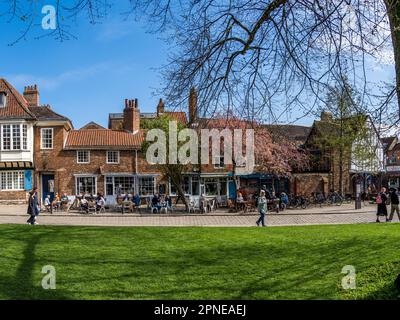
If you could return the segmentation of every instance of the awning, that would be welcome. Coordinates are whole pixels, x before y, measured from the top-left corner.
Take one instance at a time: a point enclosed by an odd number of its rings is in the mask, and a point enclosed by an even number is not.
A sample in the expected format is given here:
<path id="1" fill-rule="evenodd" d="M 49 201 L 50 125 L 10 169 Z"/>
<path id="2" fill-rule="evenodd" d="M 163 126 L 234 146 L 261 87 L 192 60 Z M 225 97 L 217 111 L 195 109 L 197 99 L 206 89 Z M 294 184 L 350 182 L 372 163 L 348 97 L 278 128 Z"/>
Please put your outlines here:
<path id="1" fill-rule="evenodd" d="M 287 176 L 275 174 L 261 173 L 254 173 L 250 174 L 237 174 L 236 176 L 241 178 L 244 179 L 272 179 L 273 177 L 276 178 L 288 178 Z M 233 176 L 233 173 L 231 172 L 227 175 L 231 177 Z"/>
<path id="2" fill-rule="evenodd" d="M 21 169 L 34 169 L 33 163 L 32 162 L 22 161 L 14 162 L 0 162 L 0 170 Z"/>

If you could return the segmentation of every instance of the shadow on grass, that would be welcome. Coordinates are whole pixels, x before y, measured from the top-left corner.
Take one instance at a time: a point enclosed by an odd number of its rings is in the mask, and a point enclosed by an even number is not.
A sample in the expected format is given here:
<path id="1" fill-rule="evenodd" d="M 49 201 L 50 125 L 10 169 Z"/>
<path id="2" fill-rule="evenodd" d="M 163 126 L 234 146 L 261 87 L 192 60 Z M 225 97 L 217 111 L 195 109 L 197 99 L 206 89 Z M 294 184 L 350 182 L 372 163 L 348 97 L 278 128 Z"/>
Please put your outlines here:
<path id="1" fill-rule="evenodd" d="M 13 232 L 13 239 L 18 235 L 22 236 L 18 239 L 26 243 L 24 248 L 21 253 L 22 257 L 18 259 L 19 263 L 14 276 L 7 277 L 5 276 L 0 276 L 0 292 L 4 295 L 6 299 L 14 300 L 21 299 L 25 300 L 38 299 L 67 299 L 67 297 L 63 291 L 58 289 L 51 289 L 47 290 L 42 288 L 41 279 L 46 275 L 41 273 L 41 268 L 35 268 L 35 264 L 37 264 L 35 253 L 37 246 L 47 237 L 44 234 L 35 232 L 35 230 L 21 230 Z M 35 278 L 34 273 L 40 273 L 40 277 Z"/>
<path id="2" fill-rule="evenodd" d="M 214 229 L 210 231 L 199 229 L 178 232 L 172 229 L 52 228 L 48 227 L 26 231 L 21 228 L 13 232 L 2 233 L 2 237 L 13 241 L 23 242 L 24 248 L 14 277 L 0 277 L 0 292 L 12 299 L 60 299 L 77 298 L 94 299 L 242 299 L 330 299 L 337 298 L 337 283 L 344 276 L 340 271 L 344 265 L 353 264 L 358 268 L 365 268 L 381 259 L 383 249 L 387 248 L 393 239 L 374 241 L 367 237 L 335 236 L 326 237 L 313 234 L 298 235 L 288 234 L 281 235 L 251 232 L 245 237 L 240 232 Z M 40 280 L 36 285 L 34 273 L 41 271 L 34 266 L 42 263 L 43 254 L 34 255 L 39 245 L 44 249 L 51 250 L 49 259 L 61 267 L 63 274 L 60 285 L 63 290 L 42 290 Z"/>

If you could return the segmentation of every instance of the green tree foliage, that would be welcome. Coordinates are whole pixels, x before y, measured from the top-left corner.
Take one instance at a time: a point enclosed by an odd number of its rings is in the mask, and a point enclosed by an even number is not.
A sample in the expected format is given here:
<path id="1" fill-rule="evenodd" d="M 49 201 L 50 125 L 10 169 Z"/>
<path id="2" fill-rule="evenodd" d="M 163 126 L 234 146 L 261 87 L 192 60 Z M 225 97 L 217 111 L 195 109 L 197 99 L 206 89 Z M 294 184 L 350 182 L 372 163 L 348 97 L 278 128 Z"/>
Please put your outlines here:
<path id="1" fill-rule="evenodd" d="M 183 182 L 183 175 L 188 169 L 188 165 L 179 163 L 171 164 L 168 160 L 166 164 L 156 164 L 156 166 L 163 175 L 164 179 L 169 179 L 171 183 L 176 189 L 178 194 L 184 202 L 187 212 L 189 207 L 182 188 Z M 141 119 L 141 129 L 146 132 L 152 129 L 158 129 L 162 130 L 165 134 L 166 140 L 166 155 L 169 160 L 169 130 L 170 122 L 174 120 L 168 115 L 162 115 L 158 117 L 153 119 Z M 142 154 L 146 154 L 149 147 L 152 143 L 145 140 L 142 144 Z M 177 121 L 177 128 L 178 132 L 179 132 L 187 127 L 183 124 Z M 183 142 L 177 142 L 178 150 L 186 141 Z"/>

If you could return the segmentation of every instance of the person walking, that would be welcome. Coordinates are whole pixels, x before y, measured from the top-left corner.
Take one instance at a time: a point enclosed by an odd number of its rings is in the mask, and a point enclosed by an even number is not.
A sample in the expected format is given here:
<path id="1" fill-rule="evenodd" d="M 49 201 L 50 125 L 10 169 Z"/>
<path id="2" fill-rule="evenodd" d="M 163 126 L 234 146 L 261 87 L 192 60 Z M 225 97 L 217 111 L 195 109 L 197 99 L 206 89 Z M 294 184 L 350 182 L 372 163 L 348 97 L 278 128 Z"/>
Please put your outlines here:
<path id="1" fill-rule="evenodd" d="M 27 221 L 27 223 L 33 225 L 38 224 L 36 221 L 36 217 L 39 213 L 39 209 L 37 192 L 37 188 L 35 187 L 29 194 L 28 206 L 27 213 L 28 215 L 29 213 L 30 217 Z"/>
<path id="2" fill-rule="evenodd" d="M 376 199 L 377 207 L 377 217 L 376 222 L 378 223 L 380 222 L 379 217 L 381 216 L 385 216 L 386 218 L 386 222 L 388 222 L 388 216 L 387 209 L 386 205 L 388 198 L 386 194 L 386 188 L 382 186 L 380 194 L 379 192 Z"/>
<path id="3" fill-rule="evenodd" d="M 390 192 L 391 206 L 391 210 L 389 218 L 389 222 L 391 222 L 393 218 L 395 210 L 396 212 L 400 222 L 399 200 L 399 194 L 400 188 L 397 189 L 399 190 L 393 189 L 391 193 Z"/>
<path id="4" fill-rule="evenodd" d="M 267 200 L 265 196 L 265 191 L 263 190 L 260 191 L 260 196 L 259 196 L 257 201 L 257 205 L 259 212 L 260 216 L 258 220 L 256 222 L 257 226 L 259 226 L 261 222 L 261 224 L 264 228 L 265 226 L 265 215 L 267 211 Z"/>

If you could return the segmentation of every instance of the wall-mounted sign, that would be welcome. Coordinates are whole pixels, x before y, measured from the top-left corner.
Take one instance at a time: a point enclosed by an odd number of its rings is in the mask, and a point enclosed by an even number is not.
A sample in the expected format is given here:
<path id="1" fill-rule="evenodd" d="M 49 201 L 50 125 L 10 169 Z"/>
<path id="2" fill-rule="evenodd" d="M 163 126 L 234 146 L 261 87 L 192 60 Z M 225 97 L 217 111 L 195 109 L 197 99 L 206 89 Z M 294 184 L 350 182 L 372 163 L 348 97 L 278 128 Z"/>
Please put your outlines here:
<path id="1" fill-rule="evenodd" d="M 49 192 L 53 193 L 54 191 L 54 180 L 48 180 L 48 186 Z"/>

